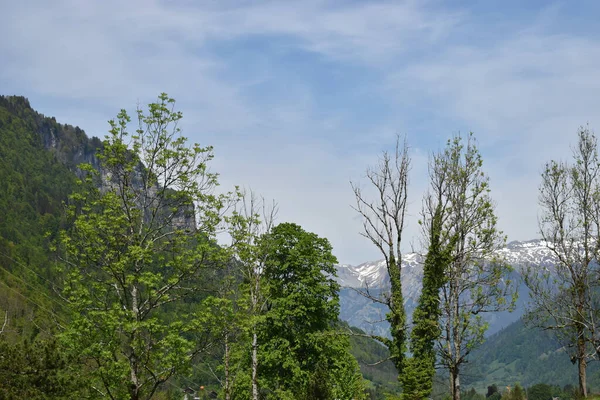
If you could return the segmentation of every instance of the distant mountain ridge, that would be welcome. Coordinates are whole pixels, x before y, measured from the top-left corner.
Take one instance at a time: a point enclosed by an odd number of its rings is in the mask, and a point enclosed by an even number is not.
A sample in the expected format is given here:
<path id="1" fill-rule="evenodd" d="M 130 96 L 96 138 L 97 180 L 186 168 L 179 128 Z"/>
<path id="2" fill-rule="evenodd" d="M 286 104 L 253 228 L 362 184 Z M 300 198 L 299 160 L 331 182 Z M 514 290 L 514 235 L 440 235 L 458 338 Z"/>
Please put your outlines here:
<path id="1" fill-rule="evenodd" d="M 342 264 L 337 267 L 338 276 L 337 281 L 343 287 L 349 287 L 358 288 L 363 287 L 380 288 L 390 284 L 386 269 L 385 260 L 381 259 L 376 261 L 362 263 L 357 266 Z M 511 241 L 497 253 L 516 269 L 529 264 L 534 265 L 549 266 L 554 264 L 555 258 L 544 240 L 536 239 L 525 241 Z M 413 285 L 414 277 L 422 277 L 422 267 L 425 255 L 414 252 L 402 254 L 403 282 L 404 287 Z"/>
<path id="2" fill-rule="evenodd" d="M 374 294 L 378 295 L 389 289 L 389 280 L 384 259 L 360 264 L 356 266 L 345 264 L 337 266 L 337 281 L 342 287 L 340 291 L 341 319 L 368 332 L 387 335 L 389 331 L 387 323 L 383 321 L 387 311 L 385 307 L 357 293 L 357 289 L 363 290 L 367 288 Z M 555 262 L 555 257 L 545 241 L 538 239 L 524 241 L 513 241 L 497 252 L 515 269 L 511 278 L 521 282 L 523 270 L 528 266 L 538 266 L 545 268 L 552 266 Z M 405 298 L 405 306 L 410 318 L 420 296 L 423 271 L 424 255 L 415 252 L 402 254 L 402 285 Z M 528 293 L 523 284 L 519 286 L 519 298 L 516 310 L 512 313 L 504 312 L 485 315 L 491 325 L 488 333 L 492 334 L 518 320 L 524 313 L 525 305 L 529 298 Z"/>

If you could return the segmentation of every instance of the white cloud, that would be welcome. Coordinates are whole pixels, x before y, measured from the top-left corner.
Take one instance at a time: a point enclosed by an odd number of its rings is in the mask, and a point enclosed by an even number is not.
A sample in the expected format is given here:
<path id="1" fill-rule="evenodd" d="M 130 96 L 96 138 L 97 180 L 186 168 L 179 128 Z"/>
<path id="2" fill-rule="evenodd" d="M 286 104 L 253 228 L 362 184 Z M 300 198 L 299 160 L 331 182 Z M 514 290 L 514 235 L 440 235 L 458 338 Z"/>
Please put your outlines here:
<path id="1" fill-rule="evenodd" d="M 537 218 L 538 214 L 537 192 L 542 164 L 551 159 L 568 159 L 571 154 L 569 144 L 575 141 L 577 127 L 589 122 L 592 128 L 600 124 L 597 114 L 600 104 L 600 72 L 597 67 L 600 60 L 600 41 L 566 34 L 549 33 L 539 26 L 548 26 L 549 13 L 543 13 L 541 25 L 534 24 L 525 30 L 514 32 L 493 44 L 478 45 L 458 44 L 447 47 L 444 52 L 390 74 L 388 84 L 393 88 L 401 88 L 420 102 L 434 107 L 438 116 L 430 125 L 435 129 L 445 131 L 447 136 L 458 131 L 474 131 L 478 137 L 484 158 L 484 167 L 491 176 L 492 194 L 497 203 L 501 226 L 511 240 L 522 240 L 538 236 Z"/>
<path id="2" fill-rule="evenodd" d="M 192 140 L 216 146 L 215 170 L 222 173 L 223 186 L 245 185 L 280 203 L 280 220 L 291 220 L 330 239 L 341 262 L 357 263 L 380 256 L 358 233 L 362 226 L 350 206 L 353 200 L 348 181 L 360 179 L 366 166 L 375 163 L 378 152 L 393 145 L 395 133 L 407 134 L 415 152 L 411 189 L 410 222 L 405 243 L 418 243 L 416 221 L 422 193 L 427 185 L 426 163 L 429 151 L 441 148 L 447 137 L 461 129 L 478 133 L 504 230 L 514 239 L 528 239 L 536 234 L 536 189 L 541 163 L 549 158 L 566 157 L 577 125 L 590 122 L 593 128 L 598 102 L 600 42 L 584 37 L 548 31 L 559 14 L 543 12 L 536 23 L 501 37 L 465 10 L 445 10 L 440 1 L 366 2 L 332 2 L 316 0 L 297 2 L 166 2 L 150 0 L 88 2 L 69 0 L 50 2 L 30 0 L 4 3 L 0 21 L 0 43 L 0 82 L 11 91 L 28 96 L 41 111 L 101 136 L 116 109 L 150 101 L 162 90 L 176 98 L 184 113 L 184 131 Z M 376 117 L 358 108 L 321 109 L 319 83 L 303 81 L 307 75 L 277 68 L 277 58 L 289 54 L 318 59 L 332 65 L 353 65 L 371 76 L 370 81 L 361 81 L 358 72 L 342 77 L 345 85 L 391 106 Z M 453 33 L 469 28 L 471 36 L 486 32 L 493 42 L 458 40 Z M 244 48 L 248 55 L 231 64 L 230 57 L 249 39 L 261 40 Z M 360 118 L 373 120 L 354 126 Z"/>

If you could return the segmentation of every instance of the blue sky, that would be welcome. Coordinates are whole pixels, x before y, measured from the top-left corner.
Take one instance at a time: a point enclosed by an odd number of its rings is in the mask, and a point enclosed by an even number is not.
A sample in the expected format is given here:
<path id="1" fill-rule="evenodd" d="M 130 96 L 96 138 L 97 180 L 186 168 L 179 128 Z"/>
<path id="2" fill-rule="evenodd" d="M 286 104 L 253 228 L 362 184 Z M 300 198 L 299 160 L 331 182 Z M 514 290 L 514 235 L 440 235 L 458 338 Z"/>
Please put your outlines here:
<path id="1" fill-rule="evenodd" d="M 223 190 L 241 184 L 279 203 L 279 221 L 292 221 L 331 240 L 340 262 L 355 264 L 380 257 L 359 232 L 362 226 L 353 209 L 349 180 L 360 181 L 366 167 L 375 163 L 380 152 L 393 147 L 396 133 L 407 136 L 413 158 L 405 249 L 419 249 L 418 213 L 427 182 L 427 160 L 430 153 L 441 149 L 449 137 L 459 132 L 476 132 L 502 228 L 511 240 L 537 238 L 537 188 L 543 163 L 551 159 L 568 159 L 578 126 L 589 123 L 592 128 L 600 127 L 600 30 L 597 26 L 599 2 L 489 1 L 257 1 L 55 0 L 0 0 L 0 94 L 25 95 L 36 109 L 61 121 L 82 127 L 89 135 L 104 136 L 108 121 L 122 108 L 133 110 L 137 103 L 149 103 L 162 91 L 173 97 L 184 114 L 183 133 L 197 143 L 216 146 L 213 170 L 220 173 Z"/>

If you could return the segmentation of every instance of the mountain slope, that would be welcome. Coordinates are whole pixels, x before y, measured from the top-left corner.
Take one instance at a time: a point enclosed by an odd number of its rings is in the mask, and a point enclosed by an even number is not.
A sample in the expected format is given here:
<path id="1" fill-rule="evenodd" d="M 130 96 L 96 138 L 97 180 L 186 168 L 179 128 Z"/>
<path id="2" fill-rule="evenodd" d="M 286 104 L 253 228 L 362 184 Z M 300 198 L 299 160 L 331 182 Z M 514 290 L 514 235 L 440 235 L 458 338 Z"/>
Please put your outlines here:
<path id="1" fill-rule="evenodd" d="M 563 386 L 577 384 L 577 368 L 571 363 L 565 347 L 557 341 L 552 332 L 526 326 L 521 318 L 529 298 L 528 291 L 524 284 L 519 284 L 519 299 L 516 309 L 513 313 L 491 313 L 485 316 L 490 324 L 487 341 L 480 347 L 472 352 L 461 374 L 464 390 L 474 388 L 481 393 L 485 393 L 486 387 L 495 383 L 499 387 L 513 386 L 516 382 L 526 387 L 541 383 Z M 388 335 L 388 324 L 382 321 L 385 317 L 386 307 L 360 295 L 356 289 L 364 290 L 368 287 L 371 294 L 378 296 L 388 290 L 389 284 L 383 260 L 355 265 L 339 265 L 338 270 L 338 281 L 342 287 L 340 294 L 341 304 L 341 318 L 351 324 L 371 333 Z M 512 241 L 499 252 L 514 269 L 511 279 L 522 281 L 521 273 L 527 267 L 551 268 L 556 261 L 543 240 Z M 403 287 L 405 291 L 405 307 L 410 315 L 413 311 L 419 296 L 422 276 L 422 256 L 413 253 L 403 256 Z M 600 363 L 590 363 L 588 367 L 588 385 L 595 391 L 600 390 Z M 438 378 L 443 380 L 443 370 Z"/>
<path id="2" fill-rule="evenodd" d="M 58 124 L 54 118 L 48 118 L 34 111 L 24 97 L 0 96 L 0 180 L 4 188 L 0 191 L 0 288 L 0 318 L 4 319 L 5 313 L 10 324 L 7 334 L 14 336 L 52 329 L 56 323 L 42 320 L 56 319 L 60 308 L 60 302 L 54 301 L 51 292 L 53 283 L 52 261 L 48 247 L 63 222 L 63 204 L 75 186 L 74 162 L 94 153 L 94 147 L 99 141 L 89 140 L 79 128 Z M 73 162 L 66 163 L 67 158 Z"/>
<path id="3" fill-rule="evenodd" d="M 368 288 L 369 292 L 376 297 L 387 291 L 389 287 L 389 281 L 383 259 L 354 266 L 346 264 L 337 266 L 338 282 L 341 286 L 340 297 L 341 309 L 340 318 L 370 333 L 381 335 L 387 335 L 389 331 L 387 322 L 383 321 L 387 310 L 385 306 L 363 296 L 358 293 L 357 289 L 364 291 Z M 528 241 L 515 241 L 510 243 L 499 252 L 515 270 L 509 279 L 521 282 L 521 273 L 526 266 L 533 265 L 538 265 L 543 268 L 551 266 L 555 262 L 551 252 L 547 247 L 545 242 L 541 240 L 532 240 Z M 403 293 L 405 297 L 405 306 L 410 320 L 413 311 L 416 306 L 421 289 L 424 256 L 417 253 L 409 253 L 402 256 L 402 277 Z M 519 285 L 519 298 L 515 312 L 489 313 L 485 317 L 490 324 L 488 334 L 492 334 L 506 327 L 520 318 L 523 314 L 525 306 L 529 298 L 527 289 L 523 285 Z"/>
<path id="4" fill-rule="evenodd" d="M 577 384 L 577 367 L 571 363 L 565 347 L 555 339 L 552 332 L 526 326 L 521 318 L 519 320 L 492 336 L 479 348 L 472 353 L 464 369 L 463 376 L 463 385 L 467 388 L 473 387 L 480 392 L 484 391 L 487 386 L 494 383 L 501 387 L 512 385 L 518 382 L 524 387 L 528 387 L 538 383 L 544 383 L 561 386 Z M 596 362 L 588 365 L 588 385 L 594 390 L 598 390 L 600 386 L 600 364 Z"/>

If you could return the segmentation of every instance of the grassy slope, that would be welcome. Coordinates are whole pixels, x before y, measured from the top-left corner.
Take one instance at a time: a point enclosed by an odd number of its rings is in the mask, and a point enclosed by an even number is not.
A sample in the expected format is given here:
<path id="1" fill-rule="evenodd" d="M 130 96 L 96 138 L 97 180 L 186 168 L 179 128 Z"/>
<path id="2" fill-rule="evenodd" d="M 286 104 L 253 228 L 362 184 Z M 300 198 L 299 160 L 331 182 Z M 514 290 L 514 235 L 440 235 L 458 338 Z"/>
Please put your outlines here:
<path id="1" fill-rule="evenodd" d="M 463 374 L 463 388 L 475 387 L 478 391 L 482 392 L 490 385 L 494 383 L 502 387 L 518 383 L 527 388 L 537 383 L 544 383 L 562 386 L 569 384 L 577 385 L 577 367 L 571 363 L 564 347 L 553 337 L 551 332 L 525 326 L 521 319 L 491 337 L 487 341 L 482 347 L 473 352 Z M 588 386 L 596 392 L 600 387 L 600 369 L 598 363 L 591 363 L 588 368 Z"/>

